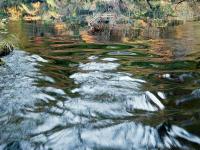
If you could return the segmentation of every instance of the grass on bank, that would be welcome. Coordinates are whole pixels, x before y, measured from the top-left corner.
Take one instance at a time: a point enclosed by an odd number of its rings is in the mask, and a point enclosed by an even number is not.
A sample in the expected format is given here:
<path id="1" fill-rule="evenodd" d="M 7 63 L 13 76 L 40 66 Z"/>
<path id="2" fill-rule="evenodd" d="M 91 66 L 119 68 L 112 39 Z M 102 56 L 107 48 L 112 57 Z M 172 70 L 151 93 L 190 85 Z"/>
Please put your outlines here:
<path id="1" fill-rule="evenodd" d="M 0 40 L 0 57 L 6 56 L 7 55 L 13 51 L 16 46 L 17 48 L 18 44 L 18 40 L 16 36 L 14 35 L 10 35 L 6 36 L 1 42 Z"/>

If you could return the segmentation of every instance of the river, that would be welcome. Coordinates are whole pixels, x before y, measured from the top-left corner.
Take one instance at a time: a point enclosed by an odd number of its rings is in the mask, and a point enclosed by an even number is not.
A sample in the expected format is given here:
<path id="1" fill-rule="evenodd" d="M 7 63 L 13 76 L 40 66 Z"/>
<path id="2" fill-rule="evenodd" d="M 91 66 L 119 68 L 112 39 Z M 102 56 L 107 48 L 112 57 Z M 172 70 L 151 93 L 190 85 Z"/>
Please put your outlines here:
<path id="1" fill-rule="evenodd" d="M 3 58 L 5 65 L 0 66 L 0 149 L 7 150 L 26 150 L 39 149 L 43 150 L 96 149 L 200 149 L 200 144 L 200 61 L 200 22 L 191 22 L 159 32 L 140 33 L 130 30 L 106 32 L 98 35 L 88 35 L 82 27 L 71 26 L 64 30 L 56 28 L 52 25 L 16 22 L 11 22 L 7 24 L 8 32 L 16 35 L 20 41 L 20 48 L 15 49 L 13 53 Z"/>

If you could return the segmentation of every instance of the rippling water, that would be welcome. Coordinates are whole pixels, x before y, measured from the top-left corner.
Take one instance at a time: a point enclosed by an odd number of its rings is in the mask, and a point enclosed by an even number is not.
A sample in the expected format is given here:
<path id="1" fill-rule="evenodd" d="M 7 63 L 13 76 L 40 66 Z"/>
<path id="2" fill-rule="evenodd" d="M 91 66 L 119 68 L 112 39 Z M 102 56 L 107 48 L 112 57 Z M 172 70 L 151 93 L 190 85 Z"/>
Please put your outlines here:
<path id="1" fill-rule="evenodd" d="M 12 23 L 8 24 L 9 32 L 18 34 L 22 43 L 22 48 L 16 50 L 10 55 L 3 58 L 5 65 L 0 66 L 0 149 L 6 150 L 49 149 L 57 150 L 74 149 L 188 149 L 200 149 L 200 113 L 199 109 L 200 89 L 199 56 L 200 40 L 200 26 L 198 22 L 196 23 L 191 23 L 169 30 L 164 37 L 161 38 L 148 36 L 143 38 L 139 37 L 135 39 L 123 32 L 109 36 L 105 35 L 89 36 L 74 27 L 70 28 L 69 32 L 65 30 L 61 32 L 56 31 L 51 25 L 47 27 L 43 25 Z M 111 37 L 102 42 L 104 36 Z M 94 40 L 96 44 L 89 44 Z"/>

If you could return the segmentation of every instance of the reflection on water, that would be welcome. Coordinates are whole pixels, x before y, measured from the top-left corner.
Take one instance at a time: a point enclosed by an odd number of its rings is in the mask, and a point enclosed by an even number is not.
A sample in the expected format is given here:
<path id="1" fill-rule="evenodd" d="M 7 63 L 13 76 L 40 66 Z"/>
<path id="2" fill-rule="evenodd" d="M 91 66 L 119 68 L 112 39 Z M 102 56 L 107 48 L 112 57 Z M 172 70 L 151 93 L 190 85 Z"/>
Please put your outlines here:
<path id="1" fill-rule="evenodd" d="M 0 108 L 0 117 L 1 115 L 0 121 L 1 125 L 0 130 L 1 136 L 1 142 L 5 142 L 21 137 L 25 136 L 26 132 L 30 132 L 25 129 L 31 128 L 28 117 L 27 120 L 28 123 L 23 122 L 24 114 L 23 110 L 25 106 L 33 106 L 36 101 L 35 98 L 40 92 L 39 88 L 34 84 L 34 80 L 35 82 L 37 77 L 43 76 L 39 72 L 38 68 L 36 67 L 38 62 L 47 62 L 38 55 L 29 55 L 25 52 L 15 50 L 11 55 L 4 58 L 6 65 L 0 67 L 1 72 L 0 81 L 1 81 L 0 86 L 1 87 L 0 94 L 1 99 L 0 102 L 1 107 Z M 19 124 L 15 123 L 19 121 Z"/>
<path id="2" fill-rule="evenodd" d="M 133 34 L 130 38 L 127 34 L 121 31 L 114 34 L 120 37 L 115 38 L 109 37 L 106 42 L 102 43 L 102 39 L 103 35 L 94 35 L 97 37 L 89 37 L 77 28 L 72 27 L 66 32 L 56 32 L 53 26 L 46 27 L 36 24 L 21 24 L 9 23 L 10 31 L 22 36 L 23 50 L 16 50 L 10 55 L 4 58 L 6 65 L 0 66 L 0 149 L 10 150 L 43 149 L 129 149 L 199 149 L 200 145 L 200 132 L 199 89 L 200 81 L 198 53 L 200 43 L 192 42 L 192 52 L 181 42 L 188 39 L 195 40 L 187 34 L 187 28 L 196 33 L 199 29 L 196 24 L 189 23 L 185 26 L 181 26 L 184 30 L 174 29 L 179 33 L 168 31 L 167 35 L 159 39 L 143 40 L 132 41 Z M 185 48 L 181 55 L 176 55 L 182 51 L 179 47 Z M 195 33 L 195 39 L 200 39 L 199 35 Z M 96 43 L 90 44 L 82 43 L 83 41 Z M 123 38 L 126 38 L 126 43 L 123 43 Z"/>
<path id="3" fill-rule="evenodd" d="M 147 91 L 145 92 L 140 90 L 141 84 L 146 82 L 140 79 L 136 79 L 132 78 L 130 74 L 121 72 L 109 72 L 115 70 L 116 70 L 119 64 L 115 62 L 91 62 L 84 64 L 80 64 L 80 69 L 84 71 L 90 71 L 83 73 L 76 73 L 71 76 L 72 80 L 73 78 L 77 84 L 81 84 L 80 88 L 73 89 L 72 92 L 74 93 L 78 92 L 81 96 L 81 100 L 87 99 L 90 100 L 94 100 L 100 103 L 95 104 L 97 108 L 93 107 L 93 109 L 97 110 L 98 106 L 102 108 L 101 106 L 101 102 L 104 101 L 106 102 L 106 106 L 103 107 L 107 109 L 101 112 L 106 112 L 111 113 L 113 109 L 112 110 L 112 106 L 114 106 L 114 110 L 118 110 L 117 112 L 124 110 L 128 110 L 130 111 L 133 109 L 138 109 L 150 111 L 155 111 L 159 109 L 164 109 L 164 106 L 151 92 Z M 105 58 L 102 60 L 111 61 L 116 60 L 113 58 Z M 122 114 L 126 114 L 126 112 L 122 112 Z M 90 108 L 86 105 L 85 107 Z M 108 103 L 110 100 L 110 104 Z M 118 104 L 114 104 L 117 102 Z M 81 107 L 80 105 L 77 107 Z M 112 116 L 111 114 L 108 116 Z M 111 105 L 111 107 L 108 106 Z"/>

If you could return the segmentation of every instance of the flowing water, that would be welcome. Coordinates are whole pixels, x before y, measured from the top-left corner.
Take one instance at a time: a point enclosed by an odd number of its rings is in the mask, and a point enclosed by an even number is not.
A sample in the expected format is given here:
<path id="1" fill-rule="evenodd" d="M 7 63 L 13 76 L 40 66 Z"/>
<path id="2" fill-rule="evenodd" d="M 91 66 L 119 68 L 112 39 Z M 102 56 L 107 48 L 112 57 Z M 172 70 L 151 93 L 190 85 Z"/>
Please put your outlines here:
<path id="1" fill-rule="evenodd" d="M 154 33 L 146 33 L 141 36 L 134 32 L 128 30 L 121 32 L 108 32 L 97 35 L 87 35 L 85 31 L 79 27 L 73 26 L 66 30 L 57 30 L 50 25 L 19 23 L 8 23 L 8 32 L 16 34 L 20 38 L 21 48 L 16 50 L 10 55 L 3 58 L 5 65 L 0 66 L 0 149 L 7 150 L 24 150 L 39 149 L 43 150 L 94 149 L 200 149 L 200 97 L 200 26 L 199 22 L 195 22 L 176 27 L 169 29 L 163 33 L 158 32 Z"/>

